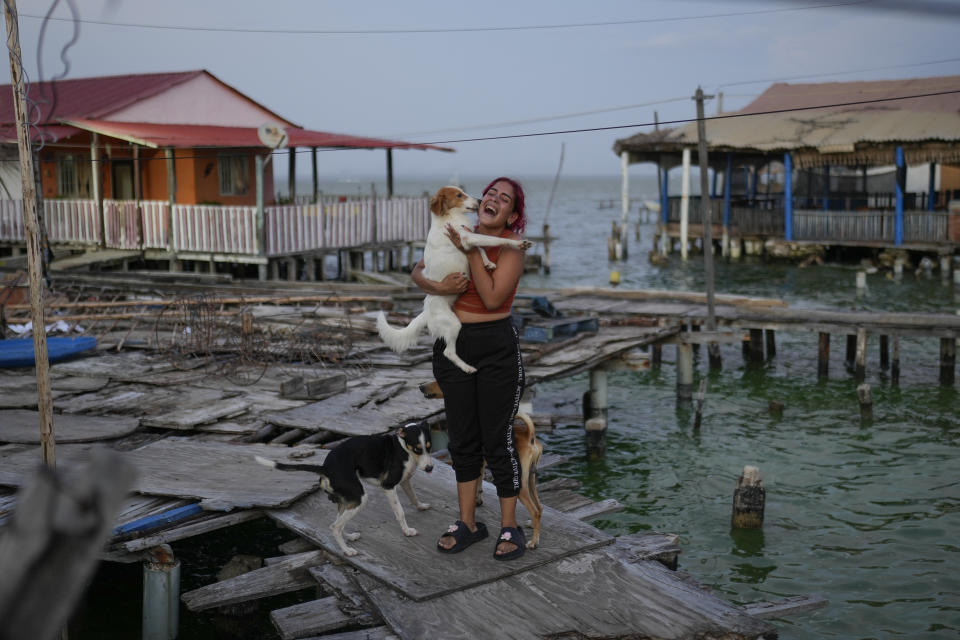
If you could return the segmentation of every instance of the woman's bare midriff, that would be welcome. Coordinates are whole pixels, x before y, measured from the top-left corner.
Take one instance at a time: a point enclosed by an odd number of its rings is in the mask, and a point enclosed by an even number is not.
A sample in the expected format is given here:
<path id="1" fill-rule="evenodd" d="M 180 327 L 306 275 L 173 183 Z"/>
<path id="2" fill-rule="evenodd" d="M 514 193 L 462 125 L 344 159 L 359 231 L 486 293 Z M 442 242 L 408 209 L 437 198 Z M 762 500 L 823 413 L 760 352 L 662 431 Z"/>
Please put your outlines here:
<path id="1" fill-rule="evenodd" d="M 470 323 L 489 322 L 503 319 L 510 316 L 510 312 L 496 313 L 494 314 L 478 313 L 467 311 L 455 310 L 455 314 L 462 323 L 466 324 Z"/>

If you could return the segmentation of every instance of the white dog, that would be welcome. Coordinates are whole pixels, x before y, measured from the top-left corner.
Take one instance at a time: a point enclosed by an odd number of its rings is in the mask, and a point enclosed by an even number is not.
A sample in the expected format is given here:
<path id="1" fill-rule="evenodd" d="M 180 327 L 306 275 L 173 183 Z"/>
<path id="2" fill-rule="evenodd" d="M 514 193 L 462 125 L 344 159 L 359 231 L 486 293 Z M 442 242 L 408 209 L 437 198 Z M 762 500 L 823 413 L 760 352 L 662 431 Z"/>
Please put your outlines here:
<path id="1" fill-rule="evenodd" d="M 448 224 L 458 231 L 464 248 L 506 246 L 524 250 L 532 246 L 531 242 L 485 235 L 463 230 L 472 226 L 466 213 L 478 211 L 479 201 L 453 186 L 447 186 L 438 190 L 430 200 L 430 209 L 433 215 L 423 255 L 425 277 L 435 281 L 440 281 L 449 274 L 459 272 L 466 274 L 469 269 L 468 257 L 454 245 L 447 233 L 446 228 Z M 390 327 L 383 312 L 378 313 L 377 324 L 379 334 L 386 344 L 396 352 L 401 353 L 417 342 L 418 337 L 425 326 L 433 338 L 443 337 L 446 345 L 443 354 L 465 373 L 475 373 L 476 369 L 462 360 L 456 352 L 455 347 L 461 324 L 452 308 L 457 295 L 428 295 L 424 299 L 424 310 L 403 329 Z M 487 268 L 492 269 L 496 267 L 481 249 L 480 254 Z"/>

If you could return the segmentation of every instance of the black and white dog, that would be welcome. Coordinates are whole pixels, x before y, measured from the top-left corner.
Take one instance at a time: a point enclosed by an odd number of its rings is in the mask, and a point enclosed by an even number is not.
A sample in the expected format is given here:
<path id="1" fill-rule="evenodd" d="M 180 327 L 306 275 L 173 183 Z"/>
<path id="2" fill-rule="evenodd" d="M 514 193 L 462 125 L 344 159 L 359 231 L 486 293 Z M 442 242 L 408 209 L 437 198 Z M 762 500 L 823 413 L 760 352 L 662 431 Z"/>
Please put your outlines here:
<path id="1" fill-rule="evenodd" d="M 321 476 L 321 487 L 338 506 L 338 516 L 331 526 L 332 535 L 345 555 L 354 556 L 359 552 L 346 544 L 345 539 L 352 541 L 359 539 L 360 533 L 344 533 L 344 527 L 360 511 L 367 499 L 361 479 L 383 489 L 405 536 L 416 536 L 418 531 L 408 525 L 396 491 L 398 485 L 402 487 L 412 503 L 420 510 L 428 509 L 431 505 L 419 502 L 410 480 L 418 468 L 428 473 L 433 470 L 433 461 L 430 454 L 431 436 L 429 425 L 423 421 L 418 423 L 410 423 L 387 434 L 350 437 L 331 450 L 321 466 L 278 462 L 256 455 L 256 460 L 263 465 L 283 470 L 300 470 L 314 472 Z"/>

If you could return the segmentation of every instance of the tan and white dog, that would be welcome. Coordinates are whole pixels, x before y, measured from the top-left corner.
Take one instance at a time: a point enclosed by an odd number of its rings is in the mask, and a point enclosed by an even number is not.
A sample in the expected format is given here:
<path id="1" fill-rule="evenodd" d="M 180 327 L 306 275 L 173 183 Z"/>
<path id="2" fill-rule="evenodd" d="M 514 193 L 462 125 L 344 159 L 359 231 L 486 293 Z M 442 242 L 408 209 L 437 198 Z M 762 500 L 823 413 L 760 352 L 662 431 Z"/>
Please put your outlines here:
<path id="1" fill-rule="evenodd" d="M 528 241 L 497 237 L 466 231 L 474 225 L 467 216 L 468 212 L 477 212 L 480 202 L 454 186 L 447 186 L 438 190 L 430 200 L 430 209 L 433 214 L 423 256 L 425 277 L 435 281 L 440 281 L 449 274 L 459 272 L 467 274 L 469 270 L 467 256 L 454 245 L 447 233 L 447 225 L 458 231 L 463 248 L 506 246 L 526 251 L 533 244 Z M 401 353 L 414 345 L 425 327 L 433 338 L 443 337 L 446 344 L 443 354 L 465 373 L 475 373 L 476 369 L 462 360 L 456 352 L 456 341 L 462 324 L 453 311 L 453 304 L 458 295 L 427 295 L 424 299 L 424 310 L 404 328 L 396 329 L 389 325 L 383 312 L 378 313 L 377 322 L 379 335 L 392 350 Z M 481 249 L 480 254 L 487 268 L 492 269 L 496 267 Z"/>

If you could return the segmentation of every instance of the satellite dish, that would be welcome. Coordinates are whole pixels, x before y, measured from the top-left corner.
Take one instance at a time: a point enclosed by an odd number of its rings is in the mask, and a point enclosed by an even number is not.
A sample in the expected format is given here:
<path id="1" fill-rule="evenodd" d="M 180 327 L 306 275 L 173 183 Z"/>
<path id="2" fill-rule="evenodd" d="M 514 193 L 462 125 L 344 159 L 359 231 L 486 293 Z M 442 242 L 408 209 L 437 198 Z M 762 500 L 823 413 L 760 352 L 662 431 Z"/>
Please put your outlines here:
<path id="1" fill-rule="evenodd" d="M 281 125 L 273 123 L 266 123 L 258 127 L 258 137 L 262 144 L 272 149 L 282 149 L 287 147 L 288 141 L 288 137 L 285 130 Z"/>

